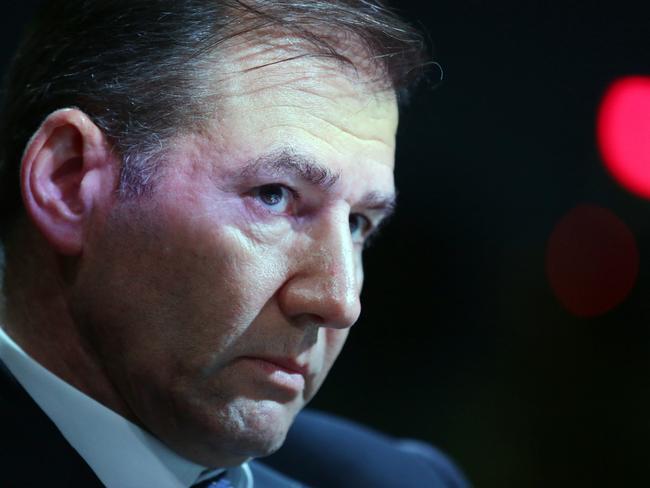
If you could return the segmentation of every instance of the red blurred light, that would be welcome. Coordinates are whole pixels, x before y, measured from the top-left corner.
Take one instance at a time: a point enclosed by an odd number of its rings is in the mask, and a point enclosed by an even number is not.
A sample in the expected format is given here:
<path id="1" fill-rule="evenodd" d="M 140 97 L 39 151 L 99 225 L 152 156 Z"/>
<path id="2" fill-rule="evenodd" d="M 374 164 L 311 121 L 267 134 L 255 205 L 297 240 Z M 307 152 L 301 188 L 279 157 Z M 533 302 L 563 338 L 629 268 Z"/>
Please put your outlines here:
<path id="1" fill-rule="evenodd" d="M 639 262 L 639 253 L 634 236 L 625 224 L 610 210 L 591 205 L 580 205 L 571 210 L 560 220 L 549 238 L 546 255 L 546 270 L 550 285 L 556 296 L 568 311 L 577 316 L 590 317 L 601 315 L 624 301 L 633 287 L 638 274 Z"/>
<path id="2" fill-rule="evenodd" d="M 601 152 L 607 168 L 618 182 L 628 190 L 642 197 L 650 198 L 650 77 L 633 76 L 620 79 L 610 86 L 603 99 L 598 116 L 597 133 Z"/>

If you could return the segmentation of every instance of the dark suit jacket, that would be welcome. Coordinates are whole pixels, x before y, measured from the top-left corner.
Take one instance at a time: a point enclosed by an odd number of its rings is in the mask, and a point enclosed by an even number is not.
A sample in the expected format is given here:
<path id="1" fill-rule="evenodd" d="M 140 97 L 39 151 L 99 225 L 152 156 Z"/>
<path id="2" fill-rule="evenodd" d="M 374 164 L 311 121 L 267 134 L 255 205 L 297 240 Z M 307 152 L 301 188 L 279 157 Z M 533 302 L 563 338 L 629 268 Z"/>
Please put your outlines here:
<path id="1" fill-rule="evenodd" d="M 456 468 L 441 454 L 429 446 L 421 444 L 402 444 L 352 423 L 316 412 L 303 412 L 298 417 L 284 447 L 276 454 L 263 460 L 250 463 L 255 481 L 255 488 L 283 488 L 305 486 L 336 488 L 429 487 L 452 488 L 467 486 Z M 57 428 L 0 362 L 0 420 L 2 427 L 0 439 L 0 486 L 52 488 L 61 487 L 102 487 L 101 483 L 84 460 L 59 432 Z"/>
<path id="2" fill-rule="evenodd" d="M 412 440 L 397 440 L 347 420 L 320 412 L 305 409 L 296 419 L 282 448 L 274 455 L 258 460 L 315 488 L 466 488 L 470 485 L 456 466 L 442 453 L 428 444 Z"/>
<path id="3" fill-rule="evenodd" d="M 103 485 L 85 461 L 61 434 L 56 426 L 8 371 L 0 361 L 0 420 L 1 424 L 0 447 L 0 487 L 33 488 L 99 488 Z M 297 488 L 304 485 L 288 478 L 268 467 L 255 462 L 249 463 L 255 479 L 255 488 Z"/>

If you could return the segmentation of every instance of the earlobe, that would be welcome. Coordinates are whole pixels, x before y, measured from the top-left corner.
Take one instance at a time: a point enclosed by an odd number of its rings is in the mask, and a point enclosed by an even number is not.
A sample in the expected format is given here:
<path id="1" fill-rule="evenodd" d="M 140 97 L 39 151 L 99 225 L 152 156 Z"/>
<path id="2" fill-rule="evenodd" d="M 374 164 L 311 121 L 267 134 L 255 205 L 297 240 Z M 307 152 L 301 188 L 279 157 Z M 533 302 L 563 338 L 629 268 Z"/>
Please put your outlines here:
<path id="1" fill-rule="evenodd" d="M 29 142 L 23 156 L 21 171 L 21 187 L 26 210 L 32 221 L 56 251 L 66 255 L 78 255 L 83 247 L 84 231 L 93 206 L 111 194 L 116 178 L 115 162 L 104 134 L 84 113 L 76 109 L 63 109 L 50 114 L 45 120 Z"/>

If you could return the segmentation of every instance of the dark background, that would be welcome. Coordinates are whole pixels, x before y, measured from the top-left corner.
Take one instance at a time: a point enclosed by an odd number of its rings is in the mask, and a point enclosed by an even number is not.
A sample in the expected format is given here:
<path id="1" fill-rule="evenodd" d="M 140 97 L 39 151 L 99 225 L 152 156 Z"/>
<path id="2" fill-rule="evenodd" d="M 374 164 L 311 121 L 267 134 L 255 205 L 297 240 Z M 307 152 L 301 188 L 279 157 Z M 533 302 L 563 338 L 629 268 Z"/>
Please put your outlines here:
<path id="1" fill-rule="evenodd" d="M 650 203 L 623 191 L 604 170 L 596 143 L 595 118 L 604 89 L 618 77 L 631 74 L 650 75 L 650 9 L 645 1 L 574 2 L 442 0 L 431 2 L 399 2 L 403 15 L 429 32 L 436 60 L 444 66 L 445 80 L 435 88 L 423 88 L 403 116 L 399 137 L 397 180 L 400 191 L 399 212 L 375 246 L 367 251 L 363 317 L 353 329 L 348 346 L 313 405 L 357 419 L 397 436 L 422 438 L 449 452 L 477 487 L 650 486 L 650 268 Z M 632 292 L 622 304 L 597 318 L 574 317 L 555 298 L 544 270 L 547 241 L 559 219 L 581 202 L 611 209 L 633 232 L 640 252 L 639 274 Z M 4 67 L 33 1 L 4 9 L 1 56 Z"/>

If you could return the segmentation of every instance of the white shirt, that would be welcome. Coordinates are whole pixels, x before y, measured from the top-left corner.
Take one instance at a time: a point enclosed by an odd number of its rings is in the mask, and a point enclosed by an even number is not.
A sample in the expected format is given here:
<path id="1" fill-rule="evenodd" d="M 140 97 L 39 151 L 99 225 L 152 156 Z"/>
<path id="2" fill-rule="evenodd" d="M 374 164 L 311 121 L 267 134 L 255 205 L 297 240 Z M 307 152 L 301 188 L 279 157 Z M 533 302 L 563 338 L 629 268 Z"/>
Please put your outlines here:
<path id="1" fill-rule="evenodd" d="M 157 439 L 136 425 L 101 404 L 56 376 L 33 359 L 0 328 L 0 358 L 26 391 L 58 428 L 65 438 L 88 464 L 103 484 L 110 488 L 186 488 L 203 478 L 202 473 L 207 469 L 181 457 Z M 252 474 L 246 463 L 239 467 L 228 469 L 227 476 L 235 488 L 253 488 Z"/>

